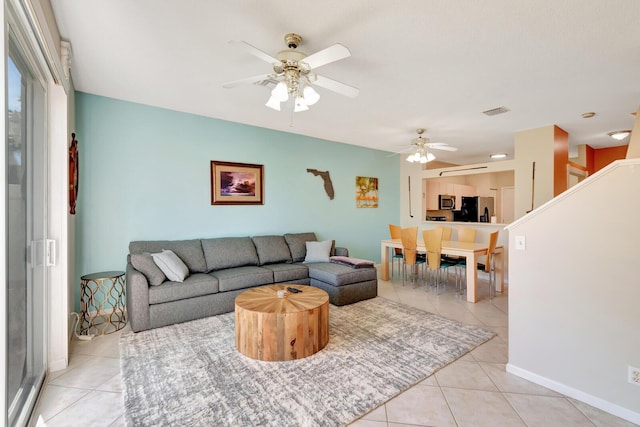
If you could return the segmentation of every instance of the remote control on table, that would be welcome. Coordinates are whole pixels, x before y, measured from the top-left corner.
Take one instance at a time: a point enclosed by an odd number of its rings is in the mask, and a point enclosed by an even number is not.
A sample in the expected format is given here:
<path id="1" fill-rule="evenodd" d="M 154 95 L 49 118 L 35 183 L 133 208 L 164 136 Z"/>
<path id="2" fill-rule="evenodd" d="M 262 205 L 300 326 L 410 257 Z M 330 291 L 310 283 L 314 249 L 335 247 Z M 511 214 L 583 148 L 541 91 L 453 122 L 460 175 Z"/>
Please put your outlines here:
<path id="1" fill-rule="evenodd" d="M 295 288 L 289 287 L 286 289 L 290 292 L 295 293 L 299 293 L 303 291 L 300 290 Z"/>

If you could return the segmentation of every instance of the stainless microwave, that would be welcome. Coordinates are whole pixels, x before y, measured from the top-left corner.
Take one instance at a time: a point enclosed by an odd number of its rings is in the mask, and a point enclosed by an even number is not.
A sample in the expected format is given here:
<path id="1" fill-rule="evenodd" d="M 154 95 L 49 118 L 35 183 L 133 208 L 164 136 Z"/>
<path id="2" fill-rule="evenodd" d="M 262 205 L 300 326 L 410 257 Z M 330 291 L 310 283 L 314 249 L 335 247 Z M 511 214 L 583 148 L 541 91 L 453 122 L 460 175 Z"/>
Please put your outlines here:
<path id="1" fill-rule="evenodd" d="M 439 195 L 439 209 L 442 210 L 454 210 L 455 208 L 455 196 L 453 195 Z"/>

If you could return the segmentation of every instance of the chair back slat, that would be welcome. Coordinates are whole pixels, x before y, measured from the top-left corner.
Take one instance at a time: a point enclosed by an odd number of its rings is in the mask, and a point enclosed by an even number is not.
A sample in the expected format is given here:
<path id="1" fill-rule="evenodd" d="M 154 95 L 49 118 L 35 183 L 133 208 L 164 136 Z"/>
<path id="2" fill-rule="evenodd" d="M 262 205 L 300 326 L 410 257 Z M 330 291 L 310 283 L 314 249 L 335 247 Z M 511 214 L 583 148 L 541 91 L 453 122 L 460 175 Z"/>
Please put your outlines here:
<path id="1" fill-rule="evenodd" d="M 403 251 L 406 265 L 412 265 L 416 264 L 417 243 L 417 239 L 418 227 L 412 227 L 408 228 L 401 229 L 401 238 L 403 247 Z"/>
<path id="2" fill-rule="evenodd" d="M 441 248 L 442 244 L 443 228 L 434 228 L 436 229 L 424 230 L 423 233 L 423 237 L 425 245 L 427 252 L 427 262 L 429 270 L 436 270 L 440 268 L 441 256 Z"/>
<path id="3" fill-rule="evenodd" d="M 442 239 L 443 241 L 447 241 L 451 240 L 452 230 L 452 228 L 447 226 L 439 226 L 435 227 L 438 228 L 442 229 Z"/>
<path id="4" fill-rule="evenodd" d="M 471 243 L 475 242 L 476 235 L 477 231 L 476 229 L 470 227 L 458 226 L 458 241 L 463 242 L 467 242 Z"/>
<path id="5" fill-rule="evenodd" d="M 497 229 L 496 231 L 491 233 L 489 237 L 489 243 L 486 257 L 485 266 L 485 272 L 489 272 L 491 269 L 491 261 L 494 254 L 497 243 L 497 240 L 499 231 Z"/>
<path id="6" fill-rule="evenodd" d="M 401 226 L 392 224 L 389 224 L 389 228 L 390 234 L 391 239 L 401 239 L 401 230 L 402 230 Z M 394 252 L 397 256 L 402 254 L 402 249 L 398 248 L 394 248 Z"/>

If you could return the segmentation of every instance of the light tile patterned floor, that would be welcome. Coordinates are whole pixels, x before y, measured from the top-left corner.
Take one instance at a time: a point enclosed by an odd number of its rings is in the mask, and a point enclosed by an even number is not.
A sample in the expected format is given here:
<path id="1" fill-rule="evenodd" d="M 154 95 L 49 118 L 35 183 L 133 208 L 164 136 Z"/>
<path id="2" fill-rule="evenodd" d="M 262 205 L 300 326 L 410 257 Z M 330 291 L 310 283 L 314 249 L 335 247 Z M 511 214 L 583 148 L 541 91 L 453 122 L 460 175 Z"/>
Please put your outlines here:
<path id="1" fill-rule="evenodd" d="M 611 415 L 505 372 L 508 354 L 508 297 L 500 294 L 491 301 L 487 297 L 486 282 L 481 280 L 480 302 L 472 305 L 454 293 L 452 286 L 437 295 L 432 291 L 426 292 L 424 285 L 414 288 L 397 281 L 379 281 L 379 295 L 383 297 L 469 324 L 486 326 L 499 335 L 353 423 L 352 427 L 449 426 L 563 426 L 577 426 L 618 427 L 635 425 Z M 119 368 L 119 332 L 101 337 L 89 342 L 74 341 L 68 369 L 51 374 L 37 410 L 47 426 L 124 426 L 122 391 Z"/>

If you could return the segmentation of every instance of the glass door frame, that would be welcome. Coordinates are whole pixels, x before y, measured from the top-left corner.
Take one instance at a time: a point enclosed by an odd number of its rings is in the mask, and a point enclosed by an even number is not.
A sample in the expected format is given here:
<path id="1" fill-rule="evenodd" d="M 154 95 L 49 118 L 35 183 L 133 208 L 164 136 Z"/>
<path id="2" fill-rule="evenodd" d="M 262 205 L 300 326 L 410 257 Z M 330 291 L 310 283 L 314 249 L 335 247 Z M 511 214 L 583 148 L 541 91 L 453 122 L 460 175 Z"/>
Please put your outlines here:
<path id="1" fill-rule="evenodd" d="M 26 216 L 28 221 L 37 217 L 34 234 L 27 230 L 27 259 L 26 263 L 27 301 L 27 317 L 26 382 L 22 381 L 15 399 L 10 396 L 7 383 L 4 384 L 3 403 L 3 421 L 8 425 L 26 425 L 35 406 L 46 377 L 48 358 L 47 325 L 48 317 L 48 274 L 44 260 L 44 243 L 47 236 L 48 216 L 48 184 L 47 91 L 48 85 L 38 59 L 37 48 L 31 40 L 22 15 L 11 2 L 5 2 L 5 43 L 4 68 L 3 72 L 6 91 L 8 79 L 7 71 L 9 55 L 22 74 L 27 74 L 26 98 L 23 102 L 23 112 L 26 117 L 26 123 L 23 128 L 25 143 L 27 147 L 27 193 L 34 193 L 27 196 Z M 9 241 L 5 239 L 3 251 L 4 260 L 5 292 L 3 297 L 6 313 L 4 319 L 8 320 L 9 311 L 7 306 L 10 302 L 7 291 L 9 266 L 7 262 L 9 254 Z M 7 327 L 3 333 L 5 354 L 3 361 L 4 378 L 8 378 L 9 330 Z M 7 118 L 7 92 L 4 94 L 5 104 L 5 149 L 3 155 L 3 170 L 7 164 L 7 141 L 9 125 Z M 10 206 L 8 194 L 4 194 L 4 215 L 5 236 L 8 236 L 9 219 L 6 215 Z M 7 191 L 9 184 L 6 180 L 7 174 L 5 169 L 3 191 Z M 28 224 L 27 229 L 34 230 L 33 224 Z M 19 398 L 18 407 L 13 405 Z M 35 298 L 35 305 L 30 303 Z"/>

